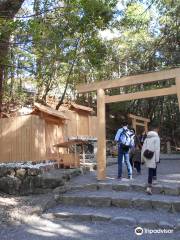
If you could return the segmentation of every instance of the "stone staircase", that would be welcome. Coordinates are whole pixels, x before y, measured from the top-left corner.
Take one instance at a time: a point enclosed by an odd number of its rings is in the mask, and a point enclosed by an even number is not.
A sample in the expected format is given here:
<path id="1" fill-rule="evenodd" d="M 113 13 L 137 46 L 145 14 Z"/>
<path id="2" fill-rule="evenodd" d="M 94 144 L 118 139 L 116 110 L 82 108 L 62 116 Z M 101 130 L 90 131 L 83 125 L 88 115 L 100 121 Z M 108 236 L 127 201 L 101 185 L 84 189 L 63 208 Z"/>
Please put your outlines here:
<path id="1" fill-rule="evenodd" d="M 56 207 L 43 214 L 44 218 L 52 218 L 64 220 L 87 221 L 95 222 L 99 221 L 110 222 L 113 224 L 119 224 L 129 226 L 138 226 L 152 228 L 160 228 L 173 229 L 176 231 L 180 231 L 180 186 L 171 184 L 159 185 L 155 185 L 153 189 L 153 194 L 151 197 L 145 193 L 145 184 L 137 183 L 132 181 L 122 182 L 115 181 L 110 183 L 102 182 L 92 183 L 69 187 L 68 191 L 64 193 L 56 193 L 55 198 L 57 203 Z"/>

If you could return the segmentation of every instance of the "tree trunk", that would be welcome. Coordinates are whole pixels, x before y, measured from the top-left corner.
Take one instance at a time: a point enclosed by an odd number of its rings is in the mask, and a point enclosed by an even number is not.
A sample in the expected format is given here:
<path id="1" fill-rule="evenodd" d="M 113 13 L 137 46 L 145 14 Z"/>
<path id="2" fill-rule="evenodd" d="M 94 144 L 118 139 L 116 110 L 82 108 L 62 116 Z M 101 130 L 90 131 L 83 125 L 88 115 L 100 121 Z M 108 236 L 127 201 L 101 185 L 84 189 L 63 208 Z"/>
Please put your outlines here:
<path id="1" fill-rule="evenodd" d="M 58 110 L 61 105 L 62 104 L 66 94 L 67 89 L 71 75 L 73 71 L 74 66 L 77 59 L 76 60 L 77 56 L 77 53 L 78 45 L 80 41 L 80 39 L 78 39 L 76 43 L 75 50 L 75 54 L 73 62 L 71 66 L 67 77 L 66 82 L 65 88 L 62 96 L 60 100 L 56 106 L 56 110 Z"/>
<path id="2" fill-rule="evenodd" d="M 2 106 L 2 99 L 3 85 L 3 80 L 4 70 L 4 66 L 0 65 L 0 116 L 1 118 Z"/>
<path id="3" fill-rule="evenodd" d="M 71 72 L 72 73 L 75 62 L 75 60 L 74 60 L 72 65 L 71 66 L 68 76 L 66 82 L 65 88 L 62 96 L 56 107 L 56 109 L 57 111 L 63 102 L 66 94 L 66 93 L 69 82 L 71 76 Z"/>
<path id="4" fill-rule="evenodd" d="M 0 18 L 3 19 L 2 23 L 0 24 L 1 28 L 0 37 L 0 114 L 2 111 L 2 107 L 3 93 L 4 73 L 5 68 L 6 64 L 6 59 L 8 54 L 9 44 L 11 32 L 10 28 L 8 26 L 9 21 L 13 20 L 14 17 L 18 11 L 21 7 L 21 6 L 24 1 L 24 0 L 5 0 L 0 2 Z"/>

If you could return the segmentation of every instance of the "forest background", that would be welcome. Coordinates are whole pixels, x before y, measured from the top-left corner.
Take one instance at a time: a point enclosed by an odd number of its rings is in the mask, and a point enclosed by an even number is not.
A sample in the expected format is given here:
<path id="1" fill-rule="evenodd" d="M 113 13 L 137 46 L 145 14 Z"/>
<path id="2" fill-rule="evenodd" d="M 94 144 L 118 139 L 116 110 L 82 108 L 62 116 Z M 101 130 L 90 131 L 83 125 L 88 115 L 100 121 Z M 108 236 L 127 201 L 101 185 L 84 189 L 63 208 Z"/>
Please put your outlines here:
<path id="1" fill-rule="evenodd" d="M 76 91 L 76 85 L 80 83 L 88 83 L 114 79 L 124 76 L 156 71 L 173 68 L 180 66 L 180 2 L 176 0 L 65 0 L 0 0 L 0 112 L 9 112 L 19 107 L 32 105 L 36 101 L 46 104 L 49 96 L 57 99 L 56 110 L 60 107 L 63 101 L 75 101 L 81 104 L 92 107 L 96 110 L 96 96 L 94 92 L 82 95 L 78 95 Z M 117 129 L 128 113 L 143 116 L 159 122 L 161 127 L 161 135 L 165 141 L 170 140 L 174 146 L 180 146 L 180 117 L 176 95 L 156 98 L 109 104 L 106 106 L 107 132 L 107 138 L 112 139 Z M 152 84 L 135 86 L 119 89 L 113 89 L 107 93 L 111 94 L 127 93 L 137 90 L 147 90 L 153 88 L 159 88 L 173 84 L 173 79 L 166 82 L 157 82 Z"/>

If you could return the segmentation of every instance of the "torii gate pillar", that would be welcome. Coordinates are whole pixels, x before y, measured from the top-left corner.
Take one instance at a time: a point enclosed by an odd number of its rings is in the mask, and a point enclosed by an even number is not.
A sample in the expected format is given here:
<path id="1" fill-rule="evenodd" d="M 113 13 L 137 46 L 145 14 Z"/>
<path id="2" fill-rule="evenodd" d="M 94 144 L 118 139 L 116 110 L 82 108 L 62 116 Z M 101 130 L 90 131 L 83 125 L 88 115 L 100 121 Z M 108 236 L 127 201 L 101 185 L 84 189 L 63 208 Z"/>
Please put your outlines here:
<path id="1" fill-rule="evenodd" d="M 177 77 L 176 77 L 175 81 L 176 81 L 177 95 L 179 106 L 179 111 L 180 109 L 180 76 L 179 76 Z"/>
<path id="2" fill-rule="evenodd" d="M 97 178 L 98 180 L 102 180 L 106 178 L 106 140 L 105 115 L 105 93 L 103 89 L 98 89 L 97 92 L 97 117 L 98 121 L 97 126 L 98 144 L 97 155 L 97 162 L 98 168 Z"/>

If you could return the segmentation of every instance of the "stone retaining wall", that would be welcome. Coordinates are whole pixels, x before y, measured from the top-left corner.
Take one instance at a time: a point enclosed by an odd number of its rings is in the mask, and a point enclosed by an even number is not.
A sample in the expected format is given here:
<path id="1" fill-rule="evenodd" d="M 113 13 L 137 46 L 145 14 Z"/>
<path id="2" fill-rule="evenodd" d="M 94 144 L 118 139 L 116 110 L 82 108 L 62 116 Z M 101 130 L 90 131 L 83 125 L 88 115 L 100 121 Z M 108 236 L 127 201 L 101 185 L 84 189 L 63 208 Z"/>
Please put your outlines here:
<path id="1" fill-rule="evenodd" d="M 81 169 L 69 169 L 65 170 L 59 169 L 55 170 L 53 166 L 49 167 L 45 166 L 40 168 L 33 167 L 27 168 L 29 167 L 22 168 L 24 167 L 18 168 L 19 167 L 0 166 L 0 191 L 9 194 L 18 195 L 22 195 L 37 194 L 46 193 L 51 191 L 55 188 L 64 185 L 66 181 L 70 179 L 72 175 L 79 175 L 81 171 L 79 170 Z M 56 177 L 54 177 L 54 173 L 51 173 L 54 171 L 58 171 L 59 173 L 60 174 L 56 173 Z"/>

